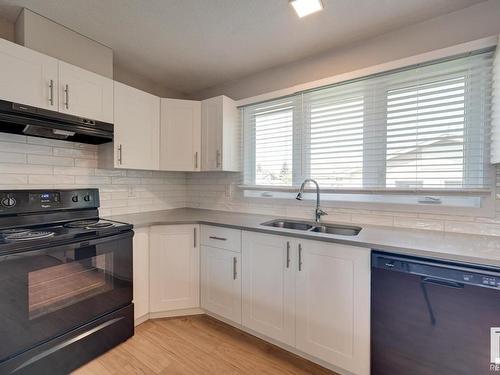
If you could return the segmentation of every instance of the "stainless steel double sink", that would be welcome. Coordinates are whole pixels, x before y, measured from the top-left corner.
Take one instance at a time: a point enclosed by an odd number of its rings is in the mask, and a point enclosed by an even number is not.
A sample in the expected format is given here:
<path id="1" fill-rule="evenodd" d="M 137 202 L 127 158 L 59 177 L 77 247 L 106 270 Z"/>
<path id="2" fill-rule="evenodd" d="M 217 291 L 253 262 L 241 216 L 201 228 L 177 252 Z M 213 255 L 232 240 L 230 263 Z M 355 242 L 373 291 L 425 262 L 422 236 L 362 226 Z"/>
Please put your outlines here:
<path id="1" fill-rule="evenodd" d="M 333 224 L 326 224 L 316 223 L 304 221 L 300 221 L 284 219 L 277 219 L 260 224 L 262 225 L 270 227 L 290 229 L 294 230 L 312 232 L 329 234 L 338 235 L 350 236 L 354 236 L 358 235 L 362 228 L 354 226 L 348 226 Z"/>

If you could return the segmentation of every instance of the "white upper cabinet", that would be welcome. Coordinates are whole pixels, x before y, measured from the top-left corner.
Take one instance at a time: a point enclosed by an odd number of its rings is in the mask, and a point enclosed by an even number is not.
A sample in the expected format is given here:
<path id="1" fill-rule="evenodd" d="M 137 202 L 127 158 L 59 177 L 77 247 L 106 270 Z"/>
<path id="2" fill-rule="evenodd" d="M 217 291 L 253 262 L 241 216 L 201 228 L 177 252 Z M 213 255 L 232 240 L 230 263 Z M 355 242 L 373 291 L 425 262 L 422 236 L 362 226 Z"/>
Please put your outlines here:
<path id="1" fill-rule="evenodd" d="M 240 167 L 240 141 L 239 120 L 238 111 L 233 100 L 225 96 L 219 96 L 202 101 L 202 154 L 201 167 L 203 171 L 239 171 Z"/>
<path id="2" fill-rule="evenodd" d="M 295 324 L 294 311 L 295 281 L 293 265 L 295 257 L 291 250 L 291 244 L 287 237 L 242 231 L 242 293 L 243 297 L 242 310 L 242 324 L 247 327 L 266 336 L 292 346 L 295 344 Z"/>
<path id="3" fill-rule="evenodd" d="M 59 60 L 59 111 L 65 113 L 101 121 L 113 123 L 113 81 L 110 79 Z"/>
<path id="4" fill-rule="evenodd" d="M 55 111 L 58 111 L 58 91 L 57 87 L 58 75 L 58 60 L 0 38 L 0 99 L 37 107 Z"/>
<path id="5" fill-rule="evenodd" d="M 161 99 L 160 157 L 160 169 L 172 171 L 199 171 L 201 164 L 200 160 L 201 156 L 201 102 L 197 101 L 173 99 Z"/>
<path id="6" fill-rule="evenodd" d="M 109 144 L 103 145 L 103 149 L 107 150 L 111 154 L 107 159 L 113 159 L 113 163 L 109 163 L 108 167 L 112 166 L 120 168 L 155 170 L 159 169 L 160 102 L 160 98 L 145 92 L 117 82 L 114 82 L 114 144 Z"/>
<path id="7" fill-rule="evenodd" d="M 369 249 L 317 241 L 300 240 L 296 246 L 300 246 L 299 264 L 296 274 L 296 348 L 311 355 L 359 375 L 369 375 L 370 329 L 370 253 Z"/>

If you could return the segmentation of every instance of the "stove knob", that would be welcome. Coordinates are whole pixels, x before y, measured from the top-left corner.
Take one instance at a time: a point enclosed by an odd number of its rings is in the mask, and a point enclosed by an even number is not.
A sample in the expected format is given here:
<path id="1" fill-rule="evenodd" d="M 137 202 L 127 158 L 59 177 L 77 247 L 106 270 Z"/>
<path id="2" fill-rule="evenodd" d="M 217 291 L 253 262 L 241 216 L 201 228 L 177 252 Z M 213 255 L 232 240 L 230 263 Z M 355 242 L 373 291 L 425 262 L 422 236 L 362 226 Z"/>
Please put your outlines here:
<path id="1" fill-rule="evenodd" d="M 1 201 L 2 206 L 9 208 L 14 207 L 16 205 L 16 201 L 15 199 L 10 197 L 5 197 L 7 198 L 3 198 Z"/>
<path id="2" fill-rule="evenodd" d="M 83 199 L 85 200 L 83 201 L 89 202 L 91 199 L 90 195 L 85 195 Z"/>
<path id="3" fill-rule="evenodd" d="M 77 195 L 73 196 L 72 196 L 71 200 L 73 200 L 71 201 L 77 203 L 79 199 Z"/>

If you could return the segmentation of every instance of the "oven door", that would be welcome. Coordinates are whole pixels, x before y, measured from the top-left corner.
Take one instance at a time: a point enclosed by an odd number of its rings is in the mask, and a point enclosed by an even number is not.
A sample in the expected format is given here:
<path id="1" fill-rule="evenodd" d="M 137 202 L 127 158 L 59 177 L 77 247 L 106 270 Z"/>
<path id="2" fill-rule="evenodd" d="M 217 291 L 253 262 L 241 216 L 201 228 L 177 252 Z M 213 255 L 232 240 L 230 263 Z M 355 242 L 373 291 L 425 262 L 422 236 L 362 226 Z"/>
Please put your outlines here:
<path id="1" fill-rule="evenodd" d="M 129 231 L 121 234 L 94 240 L 39 250 L 0 256 L 0 362 L 101 316 L 132 303 L 132 242 L 133 232 Z"/>

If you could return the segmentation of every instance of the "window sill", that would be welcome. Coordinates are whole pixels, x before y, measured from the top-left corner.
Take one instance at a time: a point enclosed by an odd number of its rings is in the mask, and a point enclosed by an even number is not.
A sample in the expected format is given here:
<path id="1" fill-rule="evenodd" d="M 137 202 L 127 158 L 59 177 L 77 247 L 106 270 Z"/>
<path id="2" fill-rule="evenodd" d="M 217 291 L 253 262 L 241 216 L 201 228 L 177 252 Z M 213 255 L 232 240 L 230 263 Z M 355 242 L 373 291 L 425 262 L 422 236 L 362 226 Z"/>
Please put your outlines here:
<path id="1" fill-rule="evenodd" d="M 466 216 L 494 217 L 494 195 L 490 189 L 452 190 L 436 189 L 432 190 L 390 189 L 367 190 L 321 189 L 321 200 L 325 205 L 343 208 L 378 210 L 386 210 L 404 212 L 414 212 Z M 265 186 L 254 186 L 240 185 L 239 188 L 243 190 L 244 198 L 259 199 L 294 200 L 299 187 Z M 313 202 L 316 198 L 315 189 L 306 189 L 303 200 Z"/>

